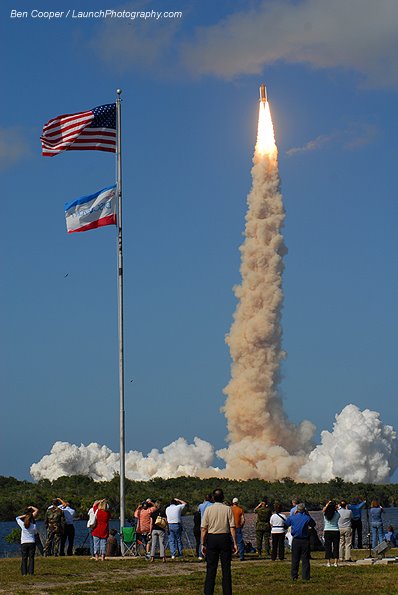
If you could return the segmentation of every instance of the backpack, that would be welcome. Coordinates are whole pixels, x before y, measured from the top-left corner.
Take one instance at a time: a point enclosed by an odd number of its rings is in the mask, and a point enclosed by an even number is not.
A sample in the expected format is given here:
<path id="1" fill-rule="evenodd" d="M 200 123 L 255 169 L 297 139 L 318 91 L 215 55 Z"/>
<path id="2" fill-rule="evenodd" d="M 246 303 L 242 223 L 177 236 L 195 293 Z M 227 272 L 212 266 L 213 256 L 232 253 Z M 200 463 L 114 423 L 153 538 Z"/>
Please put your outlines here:
<path id="1" fill-rule="evenodd" d="M 88 512 L 89 518 L 87 524 L 87 528 L 89 528 L 91 530 L 95 529 L 95 528 L 97 524 L 97 510 L 95 513 L 92 507 Z"/>

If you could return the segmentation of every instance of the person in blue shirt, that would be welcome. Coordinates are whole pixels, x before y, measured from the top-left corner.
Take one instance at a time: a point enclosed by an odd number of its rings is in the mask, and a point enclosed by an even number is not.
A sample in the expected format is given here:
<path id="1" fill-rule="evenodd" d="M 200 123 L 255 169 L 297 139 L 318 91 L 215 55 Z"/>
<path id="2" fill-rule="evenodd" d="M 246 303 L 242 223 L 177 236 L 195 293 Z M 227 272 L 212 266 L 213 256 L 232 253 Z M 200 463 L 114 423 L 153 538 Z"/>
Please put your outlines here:
<path id="1" fill-rule="evenodd" d="M 306 510 L 304 503 L 299 503 L 294 514 L 289 516 L 286 520 L 286 526 L 291 528 L 291 533 L 293 538 L 292 545 L 291 576 L 293 580 L 297 580 L 298 576 L 300 559 L 302 563 L 302 580 L 310 580 L 310 552 L 309 527 L 315 527 L 316 523 Z"/>
<path id="2" fill-rule="evenodd" d="M 292 508 L 290 510 L 290 516 L 294 514 L 295 513 L 297 509 L 297 505 L 299 504 L 299 500 L 297 498 L 293 498 L 291 502 L 292 502 Z"/>
<path id="3" fill-rule="evenodd" d="M 387 528 L 387 532 L 385 534 L 385 541 L 390 542 L 393 548 L 397 546 L 397 537 L 395 533 L 394 534 L 394 530 L 393 526 L 389 525 Z"/>
<path id="4" fill-rule="evenodd" d="M 352 518 L 351 522 L 352 530 L 352 547 L 355 548 L 355 538 L 357 535 L 357 548 L 362 550 L 362 518 L 361 520 L 362 513 L 362 509 L 367 501 L 362 501 L 357 497 L 353 499 L 352 503 L 348 505 L 348 509 L 352 511 Z"/>
<path id="5" fill-rule="evenodd" d="M 206 509 L 206 508 L 214 503 L 213 497 L 211 493 L 210 493 L 206 495 L 204 501 L 198 506 L 198 510 L 200 513 L 202 518 Z"/>
<path id="6" fill-rule="evenodd" d="M 385 512 L 377 499 L 372 501 L 370 510 L 369 511 L 370 522 L 372 538 L 372 549 L 376 548 L 376 546 L 384 540 L 383 523 L 382 518 L 382 514 Z"/>
<path id="7" fill-rule="evenodd" d="M 200 529 L 201 518 L 202 520 L 205 511 L 207 507 L 212 505 L 213 504 L 214 504 L 213 496 L 210 492 L 208 495 L 207 493 L 204 500 L 198 507 L 198 511 L 200 514 L 199 527 Z M 199 554 L 198 556 L 198 560 L 201 561 L 204 559 L 204 555 L 202 551 L 202 547 L 200 546 Z"/>

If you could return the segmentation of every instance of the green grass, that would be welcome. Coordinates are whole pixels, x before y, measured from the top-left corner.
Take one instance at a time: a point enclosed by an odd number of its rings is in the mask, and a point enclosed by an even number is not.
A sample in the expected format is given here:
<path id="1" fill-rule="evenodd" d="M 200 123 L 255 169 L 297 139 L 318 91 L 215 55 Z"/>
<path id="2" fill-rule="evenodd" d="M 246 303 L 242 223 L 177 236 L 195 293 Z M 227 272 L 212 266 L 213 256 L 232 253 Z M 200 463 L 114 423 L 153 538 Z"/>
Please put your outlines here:
<path id="1" fill-rule="evenodd" d="M 36 556 L 35 577 L 21 577 L 20 572 L 20 560 L 16 558 L 0 560 L 0 593 L 14 595 L 35 593 L 68 595 L 130 593 L 139 595 L 150 594 L 194 595 L 202 593 L 205 573 L 205 565 L 188 556 L 183 562 L 170 560 L 165 564 L 158 560 L 151 564 L 143 559 L 108 560 L 100 563 L 85 557 L 57 558 L 44 558 Z M 233 560 L 233 577 L 234 595 L 286 595 L 286 593 L 304 593 L 308 595 L 353 595 L 380 594 L 391 595 L 398 592 L 398 564 L 388 565 L 361 566 L 353 564 L 336 568 L 326 568 L 322 553 L 315 553 L 311 565 L 311 582 L 298 581 L 293 583 L 290 578 L 290 561 L 273 563 L 269 560 L 251 558 L 244 562 Z M 220 575 L 217 577 L 216 595 L 221 595 Z"/>

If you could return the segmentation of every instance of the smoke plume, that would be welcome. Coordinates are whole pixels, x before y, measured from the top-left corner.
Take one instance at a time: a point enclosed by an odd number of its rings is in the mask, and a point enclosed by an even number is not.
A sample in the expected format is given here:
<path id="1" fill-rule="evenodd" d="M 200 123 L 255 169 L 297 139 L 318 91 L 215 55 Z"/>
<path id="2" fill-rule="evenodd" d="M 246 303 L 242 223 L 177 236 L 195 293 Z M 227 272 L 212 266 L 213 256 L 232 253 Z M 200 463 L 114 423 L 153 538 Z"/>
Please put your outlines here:
<path id="1" fill-rule="evenodd" d="M 321 434 L 321 443 L 310 453 L 308 462 L 300 469 L 299 476 L 305 481 L 325 482 L 336 477 L 340 477 L 347 481 L 371 483 L 387 483 L 398 465 L 398 455 L 397 436 L 392 426 L 382 424 L 379 413 L 367 409 L 361 412 L 355 405 L 351 404 L 345 407 L 340 414 L 336 415 L 332 433 L 324 430 Z"/>
<path id="2" fill-rule="evenodd" d="M 304 421 L 297 428 L 289 422 L 284 412 L 279 388 L 280 382 L 280 365 L 283 358 L 281 317 L 283 301 L 282 280 L 283 260 L 286 250 L 282 234 L 285 215 L 280 188 L 277 155 L 268 103 L 260 103 L 258 135 L 253 161 L 252 176 L 252 187 L 248 200 L 244 243 L 241 247 L 241 284 L 234 289 L 238 302 L 230 332 L 226 339 L 232 358 L 231 379 L 224 391 L 227 396 L 224 411 L 227 419 L 229 447 L 217 452 L 226 462 L 226 473 L 227 477 L 246 478 L 258 477 L 273 479 L 296 475 L 298 469 L 305 461 L 305 456 L 311 449 L 311 440 L 314 428 L 310 422 Z"/>
<path id="3" fill-rule="evenodd" d="M 283 359 L 281 318 L 283 302 L 282 280 L 283 258 L 286 253 L 282 232 L 285 216 L 280 189 L 277 154 L 268 102 L 260 102 L 258 133 L 252 168 L 252 187 L 248 200 L 244 241 L 241 247 L 241 284 L 234 289 L 238 302 L 230 332 L 226 339 L 232 357 L 231 380 L 225 389 L 226 399 L 224 409 L 228 427 L 228 446 L 216 453 L 226 461 L 225 470 L 212 467 L 214 452 L 212 445 L 196 437 L 191 445 L 182 437 L 161 450 L 154 449 L 146 456 L 136 450 L 126 453 L 126 475 L 128 479 L 147 480 L 157 477 L 165 478 L 189 475 L 243 479 L 258 478 L 269 480 L 281 479 L 288 476 L 301 481 L 328 481 L 337 476 L 347 481 L 379 483 L 386 482 L 398 466 L 398 450 L 396 433 L 391 426 L 383 425 L 377 412 L 367 410 L 361 411 L 354 405 L 349 405 L 338 415 L 332 432 L 321 432 L 321 444 L 313 448 L 312 441 L 314 427 L 308 420 L 295 427 L 284 412 L 280 389 L 280 366 Z M 60 476 L 82 474 L 99 481 L 112 479 L 119 471 L 119 455 L 96 443 L 78 446 L 63 442 L 55 442 L 50 453 L 30 467 L 33 479 L 56 479 Z"/>
<path id="4" fill-rule="evenodd" d="M 248 437 L 228 447 L 228 456 L 236 456 L 241 460 L 247 455 L 247 461 L 256 461 L 258 476 L 268 480 L 268 466 L 277 465 L 281 468 L 296 470 L 296 480 L 312 482 L 325 482 L 336 477 L 353 482 L 387 483 L 398 465 L 398 450 L 396 433 L 391 426 L 382 424 L 379 413 L 367 410 L 362 411 L 353 404 L 346 406 L 336 417 L 332 432 L 325 431 L 321 432 L 321 442 L 305 459 L 305 463 L 298 471 L 292 461 L 299 463 L 302 457 L 295 458 L 287 454 L 287 449 L 276 445 L 270 447 L 265 458 L 264 449 L 258 439 L 251 442 Z M 145 457 L 141 452 L 131 451 L 126 454 L 126 475 L 128 479 L 145 481 L 157 477 L 168 478 L 182 476 L 217 477 L 254 477 L 253 473 L 240 475 L 231 464 L 228 470 L 212 467 L 214 452 L 212 445 L 196 437 L 193 444 L 189 444 L 181 437 L 161 450 L 154 449 Z M 86 475 L 97 481 L 110 481 L 119 471 L 119 454 L 113 452 L 107 447 L 94 443 L 78 446 L 64 442 L 55 442 L 50 453 L 31 466 L 31 475 L 35 480 L 46 479 L 53 480 L 66 475 Z"/>
<path id="5" fill-rule="evenodd" d="M 126 455 L 126 475 L 128 479 L 145 481 L 157 477 L 168 478 L 182 476 L 197 476 L 200 469 L 209 469 L 214 457 L 214 450 L 211 444 L 199 438 L 194 438 L 194 443 L 189 445 L 184 438 L 180 438 L 163 448 L 162 452 L 154 448 L 146 457 L 139 451 L 129 451 Z M 62 476 L 77 475 L 86 475 L 97 481 L 109 481 L 120 471 L 120 456 L 107 447 L 93 442 L 87 446 L 82 444 L 79 446 L 59 441 L 53 445 L 50 454 L 44 456 L 39 462 L 32 465 L 30 469 L 31 476 L 36 480 L 45 479 L 54 480 Z M 218 472 L 215 468 L 213 476 Z"/>

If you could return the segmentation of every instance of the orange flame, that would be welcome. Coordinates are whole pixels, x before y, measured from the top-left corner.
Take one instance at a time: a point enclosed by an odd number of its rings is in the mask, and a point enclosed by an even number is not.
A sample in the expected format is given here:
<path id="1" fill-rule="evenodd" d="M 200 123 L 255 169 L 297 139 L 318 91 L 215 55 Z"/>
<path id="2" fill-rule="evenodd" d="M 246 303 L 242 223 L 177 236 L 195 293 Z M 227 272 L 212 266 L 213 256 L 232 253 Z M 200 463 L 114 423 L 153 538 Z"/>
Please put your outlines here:
<path id="1" fill-rule="evenodd" d="M 276 156 L 277 152 L 277 148 L 275 142 L 274 132 L 272 120 L 268 101 L 264 102 L 260 102 L 259 109 L 257 140 L 255 149 L 255 153 L 261 157 L 265 155 Z"/>

